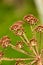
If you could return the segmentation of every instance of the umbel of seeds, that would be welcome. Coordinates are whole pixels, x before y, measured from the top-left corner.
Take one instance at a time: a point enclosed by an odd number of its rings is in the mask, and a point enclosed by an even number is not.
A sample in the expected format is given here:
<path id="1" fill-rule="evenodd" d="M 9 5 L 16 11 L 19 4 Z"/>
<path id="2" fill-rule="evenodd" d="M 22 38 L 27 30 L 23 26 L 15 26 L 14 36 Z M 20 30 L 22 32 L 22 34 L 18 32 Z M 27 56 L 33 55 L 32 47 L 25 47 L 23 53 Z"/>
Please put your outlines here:
<path id="1" fill-rule="evenodd" d="M 17 21 L 17 22 L 13 24 L 10 28 L 13 32 L 14 30 L 16 35 L 20 35 L 20 37 L 23 33 L 23 26 L 22 28 L 23 21 Z"/>
<path id="2" fill-rule="evenodd" d="M 26 23 L 29 23 L 31 25 L 36 24 L 38 21 L 38 19 L 31 14 L 24 16 L 24 20 L 28 22 Z"/>
<path id="3" fill-rule="evenodd" d="M 3 36 L 0 40 L 0 45 L 4 48 L 8 47 L 8 44 L 11 42 L 9 37 L 7 36 Z"/>

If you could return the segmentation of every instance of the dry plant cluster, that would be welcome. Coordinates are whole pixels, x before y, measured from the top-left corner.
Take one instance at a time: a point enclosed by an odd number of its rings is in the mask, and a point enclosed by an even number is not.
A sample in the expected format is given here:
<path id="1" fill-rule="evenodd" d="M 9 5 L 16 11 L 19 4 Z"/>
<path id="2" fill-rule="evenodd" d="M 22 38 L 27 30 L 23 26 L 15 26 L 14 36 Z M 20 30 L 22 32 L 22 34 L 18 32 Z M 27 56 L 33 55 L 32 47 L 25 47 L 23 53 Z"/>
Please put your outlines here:
<path id="1" fill-rule="evenodd" d="M 23 25 L 23 21 L 18 21 L 11 26 L 10 29 L 13 33 L 20 37 L 22 41 L 18 41 L 16 44 L 16 45 L 15 47 L 12 43 L 11 45 L 11 41 L 9 37 L 7 36 L 3 36 L 0 40 L 0 47 L 1 45 L 4 49 L 5 48 L 9 46 L 13 49 L 14 49 L 20 52 L 29 56 L 31 57 L 27 58 L 8 58 L 3 56 L 4 54 L 1 50 L 0 53 L 0 64 L 3 60 L 7 61 L 11 61 L 16 60 L 16 61 L 15 65 L 43 65 L 43 56 L 42 51 L 43 53 L 43 48 L 39 48 L 39 44 L 41 44 L 41 35 L 43 32 L 43 25 L 37 25 L 38 21 L 38 19 L 31 14 L 24 16 L 23 20 L 29 24 L 33 35 L 32 37 L 33 38 L 29 40 L 26 35 L 24 31 Z M 24 50 L 23 49 L 23 44 L 26 44 L 27 46 L 30 50 L 31 51 L 33 52 L 31 53 Z M 40 42 L 38 44 L 37 40 L 36 35 L 37 32 L 40 33 Z M 26 60 L 31 61 L 29 63 L 25 63 L 24 61 L 28 61 Z"/>

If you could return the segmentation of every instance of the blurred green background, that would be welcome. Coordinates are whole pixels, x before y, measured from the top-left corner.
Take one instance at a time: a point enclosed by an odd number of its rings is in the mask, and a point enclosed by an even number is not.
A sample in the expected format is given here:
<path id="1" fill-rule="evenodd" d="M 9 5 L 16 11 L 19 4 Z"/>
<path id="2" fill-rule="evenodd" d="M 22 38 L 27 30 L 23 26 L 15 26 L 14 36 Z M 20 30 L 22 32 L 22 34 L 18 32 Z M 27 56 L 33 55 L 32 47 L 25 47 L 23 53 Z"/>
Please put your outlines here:
<path id="1" fill-rule="evenodd" d="M 38 15 L 37 9 L 35 5 L 33 0 L 0 0 L 0 38 L 3 36 L 8 35 L 11 39 L 11 44 L 16 45 L 16 42 L 21 40 L 19 37 L 14 34 L 13 33 L 13 32 L 9 30 L 10 26 L 15 22 L 19 20 L 23 20 L 23 17 L 28 14 L 32 14 L 38 18 L 39 18 Z M 4 56 L 7 57 L 13 58 L 14 56 L 14 58 L 17 57 L 15 58 L 22 57 L 26 57 L 24 58 L 29 57 L 17 51 L 12 49 L 9 47 L 5 49 L 4 49 L 0 47 L 0 52 L 1 50 L 5 53 Z M 32 36 L 33 35 L 29 33 L 31 33 L 30 28 L 30 26 L 26 23 L 24 23 L 24 28 L 26 32 L 27 37 L 30 39 Z M 10 62 L 8 61 L 3 61 L 1 65 L 15 65 L 15 61 Z M 28 49 L 28 48 L 27 47 L 27 49 Z"/>

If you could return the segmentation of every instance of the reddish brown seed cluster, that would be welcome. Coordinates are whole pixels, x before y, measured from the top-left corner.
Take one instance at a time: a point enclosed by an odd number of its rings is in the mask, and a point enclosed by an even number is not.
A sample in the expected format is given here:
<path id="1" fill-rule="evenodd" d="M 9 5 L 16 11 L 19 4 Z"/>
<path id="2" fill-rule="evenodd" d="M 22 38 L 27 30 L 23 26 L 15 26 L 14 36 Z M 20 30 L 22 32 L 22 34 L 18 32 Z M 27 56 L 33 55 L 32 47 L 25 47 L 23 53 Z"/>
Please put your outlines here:
<path id="1" fill-rule="evenodd" d="M 27 15 L 24 17 L 25 22 L 26 21 L 31 25 L 36 24 L 38 20 L 37 18 L 36 18 L 31 14 Z"/>
<path id="2" fill-rule="evenodd" d="M 16 31 L 21 29 L 22 27 L 23 22 L 21 21 L 19 21 L 15 23 L 11 26 L 11 30 Z"/>
<path id="3" fill-rule="evenodd" d="M 0 52 L 0 60 L 2 58 L 4 54 L 2 53 L 4 52 Z"/>
<path id="4" fill-rule="evenodd" d="M 37 40 L 34 38 L 30 40 L 30 44 L 33 46 L 36 46 L 37 44 Z"/>
<path id="5" fill-rule="evenodd" d="M 22 26 L 23 22 L 21 21 L 19 21 L 15 23 L 11 26 L 11 30 L 15 31 L 15 34 L 20 36 L 21 35 L 23 34 L 23 27 Z"/>
<path id="6" fill-rule="evenodd" d="M 23 35 L 23 31 L 25 30 L 22 29 L 14 32 L 16 33 L 14 34 L 21 36 Z"/>
<path id="7" fill-rule="evenodd" d="M 23 48 L 23 42 L 17 42 L 16 47 L 17 48 Z"/>
<path id="8" fill-rule="evenodd" d="M 40 25 L 36 27 L 35 30 L 35 31 L 39 32 L 43 32 L 43 25 Z"/>
<path id="9" fill-rule="evenodd" d="M 0 41 L 0 43 L 2 46 L 2 47 L 6 48 L 10 42 L 10 38 L 7 36 L 3 36 Z"/>

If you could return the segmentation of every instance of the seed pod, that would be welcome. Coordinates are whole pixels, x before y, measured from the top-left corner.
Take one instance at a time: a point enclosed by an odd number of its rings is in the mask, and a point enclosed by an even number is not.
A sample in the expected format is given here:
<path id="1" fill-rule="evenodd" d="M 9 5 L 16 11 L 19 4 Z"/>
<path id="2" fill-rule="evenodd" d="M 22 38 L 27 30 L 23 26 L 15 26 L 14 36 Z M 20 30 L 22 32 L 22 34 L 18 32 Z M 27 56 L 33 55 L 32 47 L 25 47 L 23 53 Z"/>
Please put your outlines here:
<path id="1" fill-rule="evenodd" d="M 37 32 L 43 32 L 43 25 L 40 25 L 36 27 L 35 30 Z"/>
<path id="2" fill-rule="evenodd" d="M 16 47 L 17 48 L 23 48 L 23 42 L 17 42 Z"/>
<path id="3" fill-rule="evenodd" d="M 31 14 L 24 16 L 24 20 L 26 21 L 31 25 L 36 24 L 38 20 L 37 18 L 36 18 Z"/>
<path id="4" fill-rule="evenodd" d="M 10 42 L 11 42 L 9 37 L 7 36 L 3 36 L 1 39 L 0 43 L 2 46 L 2 47 L 6 48 Z"/>
<path id="5" fill-rule="evenodd" d="M 17 21 L 19 22 L 14 23 L 11 27 L 10 29 L 14 31 L 20 30 L 22 27 L 23 22 L 21 21 Z"/>
<path id="6" fill-rule="evenodd" d="M 24 31 L 23 28 L 22 29 L 15 31 L 15 34 L 18 36 L 22 36 Z"/>
<path id="7" fill-rule="evenodd" d="M 34 38 L 30 40 L 30 45 L 32 46 L 36 46 L 37 44 L 37 40 Z"/>

